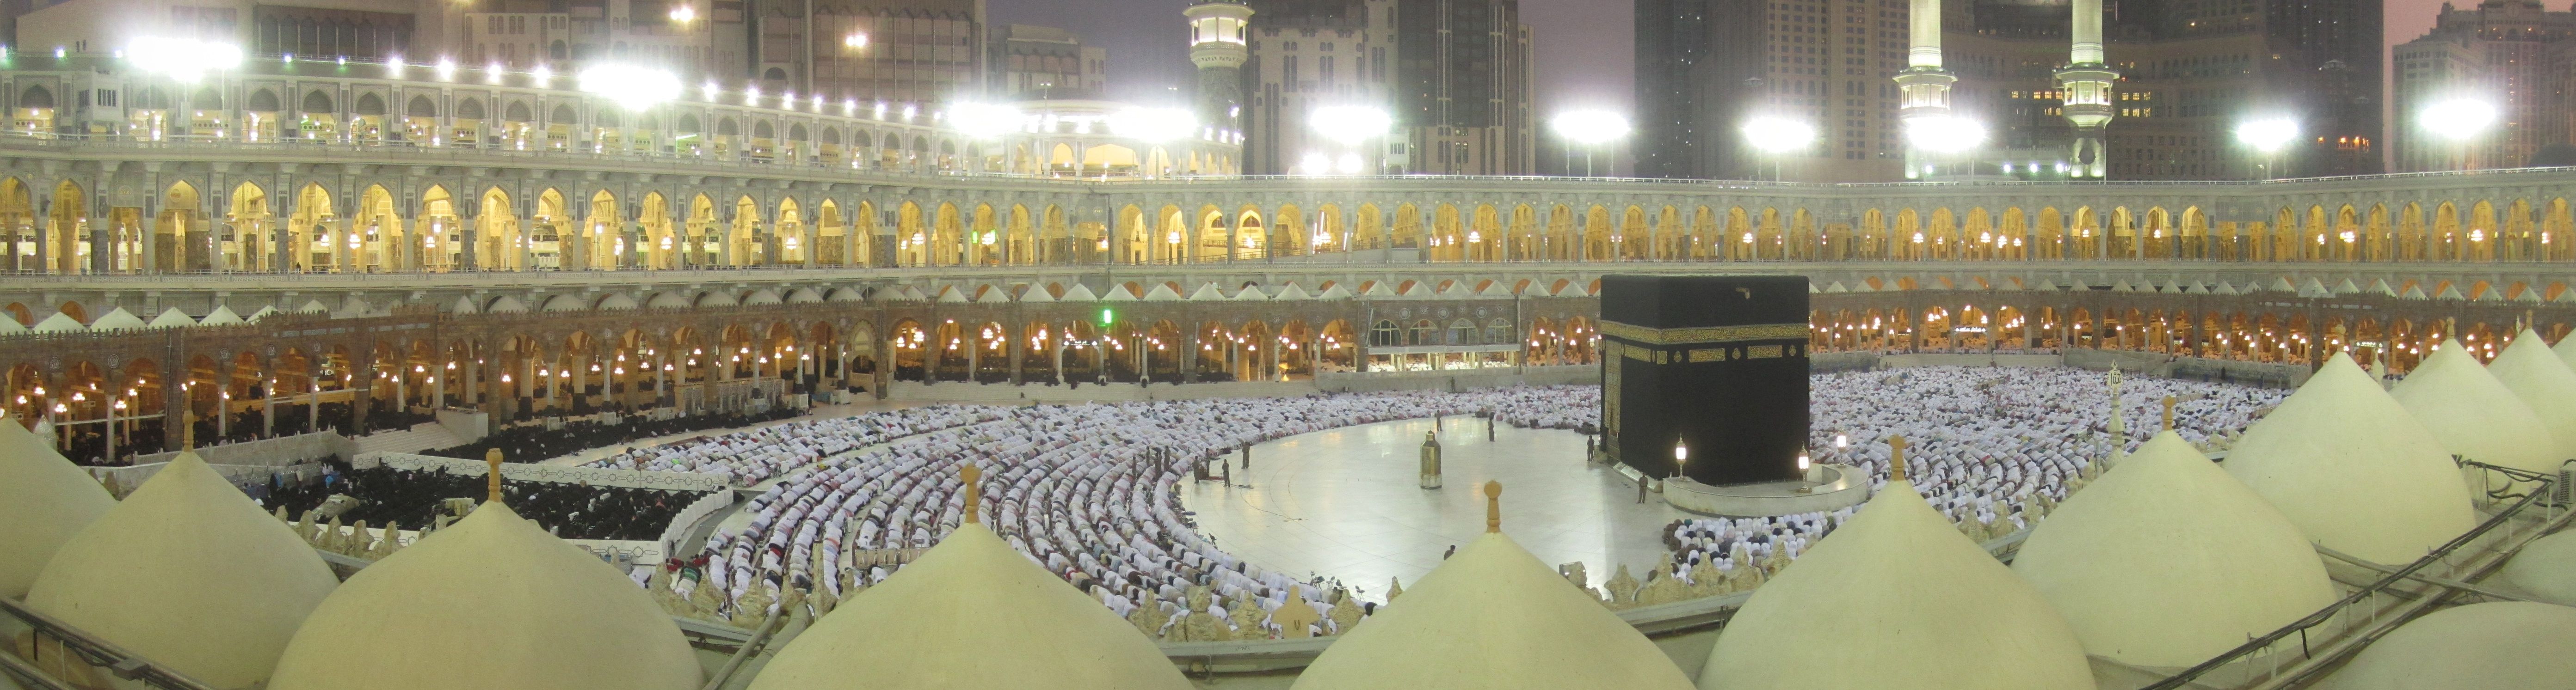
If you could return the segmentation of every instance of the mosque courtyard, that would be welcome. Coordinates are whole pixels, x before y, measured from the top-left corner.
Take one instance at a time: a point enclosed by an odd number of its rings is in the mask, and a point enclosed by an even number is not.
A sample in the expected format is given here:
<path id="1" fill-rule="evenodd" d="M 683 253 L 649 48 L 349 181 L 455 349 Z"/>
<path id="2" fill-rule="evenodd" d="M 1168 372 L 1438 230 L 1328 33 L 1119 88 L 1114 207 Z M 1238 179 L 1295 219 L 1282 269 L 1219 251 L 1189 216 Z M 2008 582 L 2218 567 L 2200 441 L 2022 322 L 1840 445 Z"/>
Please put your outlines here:
<path id="1" fill-rule="evenodd" d="M 1234 482 L 1185 482 L 1179 497 L 1201 532 L 1229 553 L 1270 570 L 1304 579 L 1318 576 L 1343 582 L 1373 600 L 1382 598 L 1390 578 L 1410 584 L 1439 565 L 1449 547 L 1464 545 L 1485 531 L 1485 505 L 1478 488 L 1491 479 L 1507 487 L 1502 505 L 1504 532 L 1547 565 L 1582 562 L 1593 585 L 1601 585 L 1622 563 L 1641 568 L 1670 554 L 1660 535 L 1672 521 L 1691 517 L 1655 498 L 1640 504 L 1635 482 L 1607 466 L 1584 462 L 1585 438 L 1575 431 L 1496 425 L 1489 441 L 1486 421 L 1468 415 L 1358 425 L 1291 436 L 1253 446 L 1248 472 L 1238 454 L 1228 456 Z M 1443 488 L 1418 488 L 1418 459 L 1424 436 L 1436 426 L 1443 449 Z"/>

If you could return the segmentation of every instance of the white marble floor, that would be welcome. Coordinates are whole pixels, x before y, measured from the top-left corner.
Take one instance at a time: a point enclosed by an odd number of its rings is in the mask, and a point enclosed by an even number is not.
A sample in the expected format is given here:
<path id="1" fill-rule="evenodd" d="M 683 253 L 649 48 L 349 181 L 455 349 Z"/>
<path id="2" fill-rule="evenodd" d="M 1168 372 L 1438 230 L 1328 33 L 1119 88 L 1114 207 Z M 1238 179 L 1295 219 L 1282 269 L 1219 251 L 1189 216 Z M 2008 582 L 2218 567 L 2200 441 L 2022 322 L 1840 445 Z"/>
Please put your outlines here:
<path id="1" fill-rule="evenodd" d="M 1467 542 L 1485 531 L 1485 510 L 1480 488 L 1488 479 L 1502 482 L 1502 531 L 1550 566 L 1582 560 L 1595 586 L 1607 580 L 1623 562 L 1640 574 L 1666 553 L 1659 534 L 1669 522 L 1685 515 L 1653 497 L 1639 505 L 1636 484 L 1613 471 L 1583 462 L 1584 437 L 1571 431 L 1498 428 L 1488 442 L 1485 421 L 1454 416 L 1441 423 L 1445 488 L 1428 491 L 1417 487 L 1418 450 L 1433 421 L 1425 419 L 1382 423 L 1299 435 L 1255 446 L 1249 473 L 1233 455 L 1235 486 L 1184 480 L 1183 501 L 1204 534 L 1214 537 L 1221 548 L 1256 565 L 1302 580 L 1313 574 L 1337 579 L 1362 591 L 1365 600 L 1380 601 L 1391 577 L 1412 583 L 1440 564 L 1444 550 Z"/>

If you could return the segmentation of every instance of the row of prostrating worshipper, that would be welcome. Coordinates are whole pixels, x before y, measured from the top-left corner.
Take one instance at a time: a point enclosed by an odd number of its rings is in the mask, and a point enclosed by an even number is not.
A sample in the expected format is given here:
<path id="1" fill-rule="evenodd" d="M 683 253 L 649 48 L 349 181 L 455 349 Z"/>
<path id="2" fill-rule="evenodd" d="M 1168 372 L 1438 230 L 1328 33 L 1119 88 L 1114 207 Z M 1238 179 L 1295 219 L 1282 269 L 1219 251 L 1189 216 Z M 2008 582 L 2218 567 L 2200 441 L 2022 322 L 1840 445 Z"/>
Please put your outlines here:
<path id="1" fill-rule="evenodd" d="M 725 475 L 734 486 L 750 486 L 843 452 L 917 434 L 1001 419 L 1012 408 L 981 405 L 931 405 L 824 419 L 804 420 L 717 435 L 698 437 L 623 452 L 582 465 L 599 468 Z"/>
<path id="2" fill-rule="evenodd" d="M 1985 543 L 2031 527 L 2067 495 L 2095 476 L 2112 449 L 2131 450 L 2148 437 L 2138 432 L 2125 441 L 2112 440 L 2111 398 L 2103 374 L 2078 368 L 1930 366 L 1893 371 L 1824 373 L 1811 377 L 1809 447 L 1818 462 L 1856 467 L 1880 486 L 1888 479 L 1889 454 L 1884 438 L 1901 434 L 1915 443 L 1907 453 L 1913 485 L 1970 539 Z M 1665 540 L 1675 558 L 1649 572 L 1645 583 L 1609 583 L 1612 601 L 1635 601 L 1620 592 L 1653 588 L 1659 579 L 1677 579 L 1673 586 L 1717 594 L 1750 588 L 1850 516 L 1850 509 L 1759 518 L 1692 518 L 1667 525 Z M 2152 423 L 2166 398 L 2177 400 L 2174 431 L 2203 450 L 2220 449 L 2290 391 L 2176 379 L 2130 378 L 2124 385 L 2122 417 Z M 1757 572 L 1738 569 L 1742 562 L 1764 565 Z M 1701 581 L 1720 577 L 1716 587 Z"/>
<path id="3" fill-rule="evenodd" d="M 2540 416 L 2576 414 L 2576 373 L 2528 334 L 2490 370 L 2446 346 L 2392 396 L 2341 354 L 2238 441 L 2223 470 L 2171 433 L 2144 444 L 2035 528 L 2011 567 L 2002 566 L 1948 523 L 1902 477 L 1753 596 L 1718 636 L 1698 674 L 1698 688 L 2095 688 L 2089 656 L 2124 667 L 2166 671 L 2198 662 L 2334 601 L 2334 588 L 2309 540 L 2376 562 L 2406 562 L 2467 529 L 2476 516 L 2467 482 L 2445 445 L 2454 434 L 2507 432 L 2494 417 L 2523 411 L 2541 445 L 2569 426 Z M 119 504 L 32 437 L 0 424 L 10 530 L 8 565 L 35 561 L 29 605 L 217 687 L 322 688 L 690 688 L 706 679 L 677 630 L 630 581 L 495 504 L 338 584 L 307 547 L 189 454 Z M 967 478 L 961 527 L 907 568 L 850 598 L 789 641 L 751 683 L 756 690 L 824 688 L 1189 688 L 1193 685 L 1145 638 L 979 523 L 983 483 Z M 1489 526 L 1489 531 L 1331 646 L 1298 676 L 1298 688 L 1692 688 L 1689 674 L 1642 635 Z M 2408 624 L 2362 652 L 2333 678 L 2343 688 L 2563 686 L 2576 613 L 2546 604 L 2489 603 L 2444 610 Z M 2539 595 L 2569 594 L 2569 570 L 2516 568 L 2522 559 L 2563 555 L 2571 540 L 2562 534 L 2537 541 L 2506 567 L 2507 580 Z M 2436 395 L 2461 410 L 2416 412 L 2403 401 Z M 2428 667 L 2445 652 L 2480 662 Z M 2465 654 L 2496 649 L 2563 653 Z"/>
<path id="4" fill-rule="evenodd" d="M 272 493 L 261 505 L 282 516 L 300 520 L 337 496 L 348 502 L 344 509 L 337 506 L 321 519 L 345 523 L 384 525 L 428 525 L 438 517 L 451 499 L 473 499 L 483 494 L 485 477 L 451 472 L 445 464 L 407 470 L 390 465 L 352 470 L 346 463 L 330 461 L 332 481 L 301 485 Z M 657 539 L 684 509 L 712 492 L 594 485 L 577 482 L 512 482 L 505 484 L 513 508 L 549 532 L 565 539 L 643 541 Z"/>
<path id="5" fill-rule="evenodd" d="M 962 521 L 956 468 L 969 462 L 991 467 L 996 487 L 992 526 L 1009 544 L 1150 634 L 1172 639 L 1295 636 L 1336 633 L 1369 608 L 1351 592 L 1243 563 L 1197 533 L 1175 491 L 1196 463 L 1263 440 L 1371 422 L 1478 413 L 1508 405 L 1562 404 L 1594 388 L 1496 388 L 1460 394 L 1418 391 L 1266 398 L 1003 408 L 1004 419 L 920 435 L 791 474 L 745 505 L 751 523 L 736 533 L 712 535 L 704 551 L 651 585 L 675 614 L 739 623 L 782 612 L 805 616 L 790 601 L 816 608 L 888 577 L 898 565 L 862 554 L 921 548 L 939 542 Z M 1327 614 L 1307 626 L 1284 626 L 1271 619 L 1293 596 L 1305 606 Z M 1215 630 L 1188 628 L 1182 619 L 1213 607 L 1230 623 Z"/>
<path id="6" fill-rule="evenodd" d="M 517 462 L 536 462 L 573 453 L 646 439 L 712 429 L 731 429 L 798 416 L 803 411 L 781 407 L 750 414 L 732 412 L 682 415 L 656 419 L 641 415 L 622 415 L 613 423 L 590 419 L 565 420 L 558 429 L 542 423 L 504 427 L 476 441 L 457 446 L 423 451 L 424 455 L 479 460 L 491 449 L 501 449 Z"/>
<path id="7" fill-rule="evenodd" d="M 1297 580 L 1244 563 L 1198 538 L 1168 485 L 1179 477 L 1154 458 L 1181 466 L 1244 444 L 1334 425 L 1448 413 L 1489 413 L 1514 425 L 1572 427 L 1598 405 L 1598 387 L 1500 388 L 1461 394 L 1418 393 L 1115 406 L 1010 408 L 1014 421 L 954 429 L 840 462 L 821 474 L 796 475 L 753 500 L 754 523 L 737 535 L 717 535 L 696 559 L 674 562 L 653 587 L 675 614 L 718 621 L 756 620 L 799 603 L 815 608 L 853 588 L 883 579 L 900 564 L 854 554 L 916 548 L 935 542 L 956 525 L 955 485 L 940 475 L 970 458 L 1011 464 L 1001 474 L 1047 500 L 1009 505 L 998 529 L 1012 543 L 1153 635 L 1172 640 L 1286 635 L 1266 618 L 1283 604 Z M 2010 413 L 2020 405 L 1981 405 L 1982 398 L 1942 406 L 1979 428 L 2022 430 L 2016 439 L 1969 437 L 1995 447 L 1970 448 L 1933 440 L 1940 453 L 1917 464 L 1937 476 L 1935 501 L 1979 542 L 2028 526 L 2025 517 L 1999 509 L 2008 503 L 2052 505 L 2085 462 L 2066 447 L 2033 436 L 2108 424 L 2100 404 L 2066 411 L 2049 426 L 2026 424 Z M 1795 556 L 1806 541 L 1850 516 L 1846 510 L 1755 520 L 1695 520 L 1673 528 L 1673 555 L 1637 581 L 1624 564 L 1604 583 L 1605 599 L 1621 608 L 1750 589 Z M 1942 399 L 1946 388 L 1974 388 L 2014 400 L 2047 400 L 2086 373 L 2076 370 L 1935 368 L 1886 379 L 1899 399 Z M 2230 434 L 2282 393 L 2195 382 L 2142 381 L 2133 394 L 2181 393 L 2185 432 L 2199 439 Z M 1819 376 L 1819 420 L 1838 429 L 1875 429 L 1890 422 L 1861 415 L 1870 408 L 1833 402 L 1865 397 L 1855 390 L 1872 378 Z M 1960 468 L 1982 459 L 2045 450 L 2064 464 L 2011 481 L 1959 487 Z M 812 457 L 802 446 L 833 441 L 765 430 L 723 437 L 709 446 L 763 459 Z M 1307 579 L 1310 605 L 1328 612 L 1315 631 L 1332 635 L 1369 610 L 1351 591 Z M 1183 619 L 1212 607 L 1230 623 L 1211 631 L 1183 626 Z M 800 423 L 795 431 L 829 434 L 845 419 Z M 1079 428 L 1139 432 L 1077 438 Z M 735 461 L 718 454 L 705 467 L 730 467 Z M 1290 420 L 1288 425 L 1264 427 L 1243 420 Z M 1176 447 L 1191 450 L 1159 456 L 1149 451 Z M 1095 480 L 1102 467 L 1115 478 Z"/>

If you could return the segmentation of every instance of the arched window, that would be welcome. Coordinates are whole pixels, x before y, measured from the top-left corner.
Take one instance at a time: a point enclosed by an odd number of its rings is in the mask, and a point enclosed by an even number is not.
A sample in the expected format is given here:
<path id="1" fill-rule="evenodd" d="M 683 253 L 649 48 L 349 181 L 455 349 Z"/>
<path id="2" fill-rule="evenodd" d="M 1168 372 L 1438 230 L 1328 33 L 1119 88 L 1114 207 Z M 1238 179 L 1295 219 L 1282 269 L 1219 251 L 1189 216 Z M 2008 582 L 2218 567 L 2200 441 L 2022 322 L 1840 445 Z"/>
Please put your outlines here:
<path id="1" fill-rule="evenodd" d="M 1378 347 L 1390 347 L 1403 345 L 1401 332 L 1393 321 L 1381 320 L 1375 323 L 1370 332 L 1370 345 Z"/>
<path id="2" fill-rule="evenodd" d="M 1517 342 L 1517 335 L 1511 322 L 1505 319 L 1498 318 L 1488 321 L 1485 330 L 1485 344 L 1511 344 Z"/>
<path id="3" fill-rule="evenodd" d="M 1428 319 L 1415 321 L 1407 334 L 1406 345 L 1411 346 L 1432 345 L 1437 343 L 1436 326 Z"/>
<path id="4" fill-rule="evenodd" d="M 1454 321 L 1449 325 L 1447 337 L 1447 344 L 1454 345 L 1476 345 L 1481 344 L 1479 330 L 1471 320 L 1462 318 Z"/>

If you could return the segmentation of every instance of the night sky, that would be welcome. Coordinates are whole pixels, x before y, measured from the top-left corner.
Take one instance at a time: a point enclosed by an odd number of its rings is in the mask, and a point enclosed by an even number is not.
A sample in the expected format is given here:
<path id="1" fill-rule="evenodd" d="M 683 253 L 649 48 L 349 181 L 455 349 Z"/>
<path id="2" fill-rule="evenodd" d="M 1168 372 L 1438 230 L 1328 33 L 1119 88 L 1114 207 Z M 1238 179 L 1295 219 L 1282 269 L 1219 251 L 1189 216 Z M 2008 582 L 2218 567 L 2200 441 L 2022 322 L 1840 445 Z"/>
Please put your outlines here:
<path id="1" fill-rule="evenodd" d="M 1187 59 L 1182 12 L 1190 0 L 988 0 L 988 12 L 994 24 L 1019 23 L 1057 26 L 1081 33 L 1088 44 L 1107 47 L 1113 97 L 1132 101 L 1180 104 L 1182 97 L 1172 87 L 1186 87 L 1194 82 Z M 1536 44 L 1537 111 L 1544 114 L 1567 108 L 1601 105 L 1625 111 L 1632 98 L 1632 0 L 1521 0 L 1522 22 L 1534 28 Z M 2391 45 L 2413 39 L 2429 29 L 2442 0 L 2384 0 L 2388 9 L 2386 26 Z M 2553 10 L 2565 7 L 2568 0 L 2546 0 Z M 2458 0 L 2462 6 L 2473 6 L 2477 0 Z"/>

